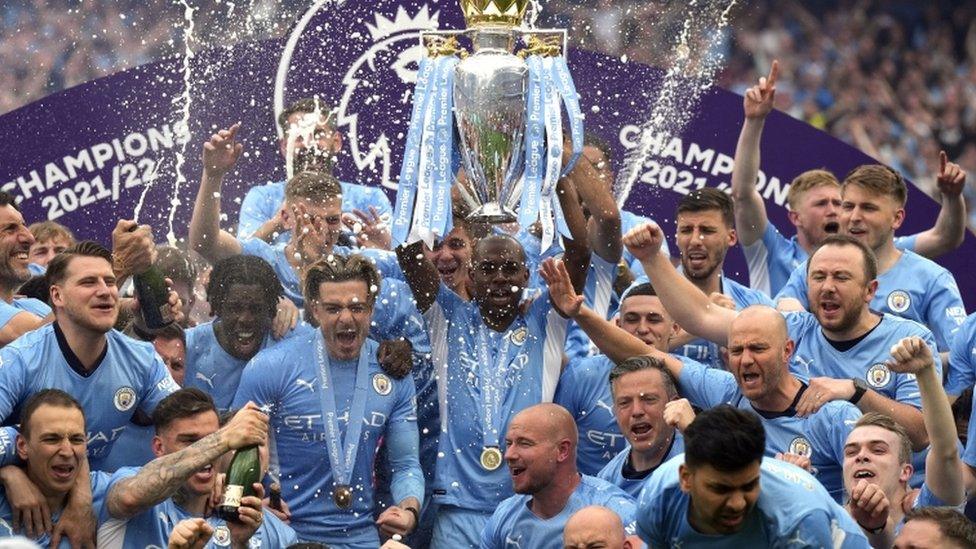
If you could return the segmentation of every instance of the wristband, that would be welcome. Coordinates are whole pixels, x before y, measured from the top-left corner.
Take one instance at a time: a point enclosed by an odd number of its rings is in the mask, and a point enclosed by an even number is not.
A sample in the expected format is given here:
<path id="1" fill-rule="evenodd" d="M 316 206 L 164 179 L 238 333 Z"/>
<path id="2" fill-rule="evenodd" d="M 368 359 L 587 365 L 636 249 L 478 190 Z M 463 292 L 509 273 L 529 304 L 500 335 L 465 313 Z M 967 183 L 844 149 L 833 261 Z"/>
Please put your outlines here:
<path id="1" fill-rule="evenodd" d="M 884 531 L 887 525 L 886 523 L 880 526 L 873 529 L 867 527 L 858 522 L 858 526 L 868 533 L 872 535 L 876 535 Z"/>
<path id="2" fill-rule="evenodd" d="M 415 522 L 414 526 L 411 530 L 411 532 L 415 531 L 419 525 L 419 511 L 411 506 L 406 506 L 402 508 L 410 512 L 414 516 Z"/>

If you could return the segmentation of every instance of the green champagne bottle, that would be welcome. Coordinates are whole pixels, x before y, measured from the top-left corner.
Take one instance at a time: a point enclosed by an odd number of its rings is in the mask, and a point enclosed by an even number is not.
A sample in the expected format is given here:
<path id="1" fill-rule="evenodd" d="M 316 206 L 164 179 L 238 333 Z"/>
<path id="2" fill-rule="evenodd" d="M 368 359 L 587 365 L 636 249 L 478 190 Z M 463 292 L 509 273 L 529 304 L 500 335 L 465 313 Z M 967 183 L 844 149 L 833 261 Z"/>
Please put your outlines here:
<path id="1" fill-rule="evenodd" d="M 161 272 L 156 266 L 152 266 L 148 270 L 133 277 L 135 293 L 138 299 L 143 319 L 147 328 L 152 331 L 159 330 L 170 324 L 173 320 L 168 302 L 169 296 L 168 286 Z"/>
<path id="2" fill-rule="evenodd" d="M 253 484 L 260 481 L 260 468 L 258 447 L 256 445 L 242 448 L 236 451 L 227 472 L 223 499 L 216 511 L 218 516 L 226 521 L 233 522 L 239 522 L 238 511 L 243 497 L 254 495 Z"/>

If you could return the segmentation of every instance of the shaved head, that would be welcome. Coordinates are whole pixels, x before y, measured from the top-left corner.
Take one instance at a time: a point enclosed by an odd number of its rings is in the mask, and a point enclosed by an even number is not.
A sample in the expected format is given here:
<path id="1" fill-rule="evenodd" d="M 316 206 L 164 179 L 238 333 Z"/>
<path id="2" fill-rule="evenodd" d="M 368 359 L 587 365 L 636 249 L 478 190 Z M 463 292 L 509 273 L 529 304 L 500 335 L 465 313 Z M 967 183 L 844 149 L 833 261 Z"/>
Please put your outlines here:
<path id="1" fill-rule="evenodd" d="M 765 305 L 752 305 L 742 310 L 735 318 L 730 325 L 730 334 L 735 332 L 739 329 L 746 325 L 753 326 L 764 326 L 765 331 L 770 335 L 776 336 L 780 341 L 784 341 L 788 335 L 786 322 L 783 314 L 772 307 Z"/>
<path id="2" fill-rule="evenodd" d="M 514 492 L 521 494 L 535 494 L 561 486 L 567 481 L 575 481 L 579 478 L 576 466 L 577 430 L 573 417 L 566 409 L 551 403 L 543 403 L 522 410 L 510 422 L 505 439 L 505 459 L 512 474 Z"/>
<path id="3" fill-rule="evenodd" d="M 559 405 L 551 403 L 541 403 L 524 409 L 513 417 L 511 425 L 518 425 L 530 426 L 536 431 L 545 434 L 547 439 L 552 442 L 558 442 L 562 440 L 570 440 L 575 448 L 578 438 L 578 433 L 576 424 L 572 416 L 566 409 Z"/>
<path id="4" fill-rule="evenodd" d="M 605 507 L 599 506 L 588 506 L 574 513 L 567 522 L 564 528 L 564 549 L 586 549 L 590 547 L 604 547 L 608 549 L 622 549 L 630 546 L 626 539 L 625 531 L 621 519 L 616 513 Z"/>

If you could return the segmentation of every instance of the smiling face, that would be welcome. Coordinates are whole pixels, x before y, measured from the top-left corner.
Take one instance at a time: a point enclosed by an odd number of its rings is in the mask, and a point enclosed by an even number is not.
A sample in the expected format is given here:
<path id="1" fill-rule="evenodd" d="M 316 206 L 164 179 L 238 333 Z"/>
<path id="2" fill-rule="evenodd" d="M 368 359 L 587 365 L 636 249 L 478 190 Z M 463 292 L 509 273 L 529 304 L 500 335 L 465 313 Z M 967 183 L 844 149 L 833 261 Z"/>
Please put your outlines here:
<path id="1" fill-rule="evenodd" d="M 903 463 L 900 456 L 902 442 L 899 436 L 894 432 L 876 425 L 861 425 L 850 432 L 844 447 L 843 475 L 845 490 L 849 493 L 859 479 L 865 479 L 872 484 L 879 486 L 890 500 L 895 501 L 899 490 L 904 491 L 913 470 L 911 463 Z"/>
<path id="2" fill-rule="evenodd" d="M 219 423 L 217 414 L 212 409 L 191 416 L 173 420 L 165 427 L 157 433 L 153 440 L 153 451 L 157 457 L 170 454 L 184 449 L 199 440 L 219 430 Z M 198 496 L 211 494 L 215 477 L 214 464 L 210 463 L 187 479 L 184 486 L 189 495 Z"/>
<path id="3" fill-rule="evenodd" d="M 472 276 L 474 300 L 478 303 L 484 316 L 509 314 L 518 309 L 523 290 L 528 281 L 529 275 L 525 262 L 524 250 L 514 239 L 498 237 L 489 237 L 478 242 L 474 249 Z"/>
<path id="4" fill-rule="evenodd" d="M 556 424 L 562 418 L 552 421 L 546 404 L 525 409 L 513 418 L 506 433 L 504 458 L 509 468 L 515 494 L 535 494 L 549 486 L 559 472 L 561 466 L 569 460 L 575 465 L 574 441 L 570 441 Z"/>
<path id="5" fill-rule="evenodd" d="M 458 289 L 468 282 L 472 258 L 472 240 L 468 232 L 461 225 L 457 225 L 440 241 L 436 243 L 433 250 L 424 246 L 424 252 L 427 259 L 433 263 L 439 274 L 441 281 L 450 289 L 460 294 Z"/>
<path id="6" fill-rule="evenodd" d="M 78 328 L 102 335 L 112 329 L 118 317 L 118 289 L 116 283 L 116 278 L 111 265 L 105 258 L 79 255 L 70 259 L 62 282 L 52 285 L 50 292 L 52 306 L 60 324 L 70 324 Z"/>
<path id="7" fill-rule="evenodd" d="M 339 282 L 322 282 L 319 288 L 319 297 L 313 305 L 313 314 L 321 328 L 326 347 L 331 357 L 340 360 L 351 360 L 358 357 L 362 346 L 368 335 L 373 311 L 366 282 L 358 279 Z"/>
<path id="8" fill-rule="evenodd" d="M 22 214 L 10 204 L 0 207 L 0 283 L 5 288 L 13 289 L 29 279 L 31 275 L 28 269 L 31 245 L 34 244 L 34 238 L 26 226 Z"/>
<path id="9" fill-rule="evenodd" d="M 905 210 L 894 198 L 885 194 L 874 192 L 858 184 L 846 184 L 843 193 L 841 224 L 842 230 L 847 234 L 859 240 L 873 250 L 877 251 L 887 244 L 893 242 L 894 233 L 901 226 L 905 216 Z"/>
<path id="10" fill-rule="evenodd" d="M 809 261 L 807 278 L 808 286 L 808 300 L 811 311 L 825 331 L 829 333 L 843 333 L 855 327 L 863 314 L 869 314 L 868 306 L 873 298 L 877 287 L 877 281 L 866 281 L 864 257 L 861 251 L 854 245 L 826 245 L 817 250 Z"/>
<path id="11" fill-rule="evenodd" d="M 737 471 L 729 472 L 716 470 L 711 465 L 705 464 L 693 468 L 684 464 L 680 466 L 679 473 L 681 490 L 689 494 L 691 502 L 689 513 L 689 521 L 695 529 L 704 534 L 715 535 L 728 535 L 738 532 L 753 509 L 760 494 L 760 461 L 756 461 Z"/>
<path id="12" fill-rule="evenodd" d="M 27 475 L 46 497 L 66 496 L 74 485 L 82 461 L 86 452 L 86 434 L 84 416 L 78 408 L 42 404 L 31 414 L 28 438 L 18 435 L 16 444 L 19 457 L 27 462 Z"/>
<path id="13" fill-rule="evenodd" d="M 650 453 L 661 449 L 668 444 L 674 435 L 674 428 L 668 425 L 664 419 L 664 409 L 670 398 L 666 390 L 662 372 L 654 368 L 648 368 L 625 374 L 614 380 L 611 387 L 614 405 L 614 413 L 619 427 L 635 452 Z"/>
<path id="14" fill-rule="evenodd" d="M 218 342 L 227 353 L 240 360 L 249 360 L 259 351 L 264 340 L 271 328 L 275 309 L 273 305 L 269 306 L 266 289 L 254 284 L 244 284 L 236 283 L 231 285 L 220 305 L 219 309 L 214 311 L 218 318 L 214 325 L 214 329 Z"/>
<path id="15" fill-rule="evenodd" d="M 681 256 L 681 262 L 685 276 L 694 281 L 705 280 L 722 267 L 728 249 L 737 242 L 735 230 L 725 223 L 720 209 L 699 211 L 687 211 L 678 214 L 676 240 Z"/>

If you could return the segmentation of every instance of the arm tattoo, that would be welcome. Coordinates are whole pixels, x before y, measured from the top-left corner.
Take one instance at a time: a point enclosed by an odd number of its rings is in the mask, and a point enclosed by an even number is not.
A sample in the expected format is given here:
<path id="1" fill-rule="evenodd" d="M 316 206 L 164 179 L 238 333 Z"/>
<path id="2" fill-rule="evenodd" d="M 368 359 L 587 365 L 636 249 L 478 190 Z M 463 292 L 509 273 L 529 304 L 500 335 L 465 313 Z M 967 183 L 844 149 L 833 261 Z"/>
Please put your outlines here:
<path id="1" fill-rule="evenodd" d="M 173 495 L 180 486 L 192 475 L 228 451 L 228 445 L 221 441 L 221 432 L 217 431 L 199 440 L 187 448 L 155 459 L 140 469 L 136 475 L 117 482 L 108 495 L 107 502 L 110 515 L 115 518 L 128 518 L 143 511 Z"/>

